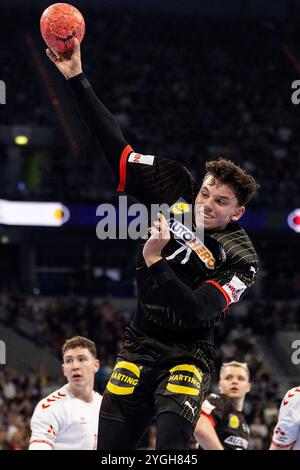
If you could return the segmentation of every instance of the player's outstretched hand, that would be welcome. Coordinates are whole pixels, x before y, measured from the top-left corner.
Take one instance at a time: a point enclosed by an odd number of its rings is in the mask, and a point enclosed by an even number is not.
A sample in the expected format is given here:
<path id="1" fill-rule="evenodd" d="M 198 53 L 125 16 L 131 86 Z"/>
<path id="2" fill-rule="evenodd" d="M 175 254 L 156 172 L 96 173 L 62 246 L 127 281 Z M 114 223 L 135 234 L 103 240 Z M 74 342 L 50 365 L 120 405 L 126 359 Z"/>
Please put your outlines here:
<path id="1" fill-rule="evenodd" d="M 143 250 L 143 255 L 146 263 L 148 267 L 149 267 L 156 262 L 162 258 L 161 253 L 162 249 L 166 246 L 170 239 L 170 233 L 168 224 L 165 218 L 162 214 L 158 213 L 158 221 L 154 221 L 153 226 L 149 229 L 151 236 L 145 244 Z"/>
<path id="2" fill-rule="evenodd" d="M 67 80 L 69 79 L 81 73 L 82 73 L 81 57 L 80 44 L 76 37 L 74 40 L 74 49 L 71 57 L 68 59 L 49 49 L 50 48 L 46 49 L 46 53 L 51 61 L 54 63 Z"/>

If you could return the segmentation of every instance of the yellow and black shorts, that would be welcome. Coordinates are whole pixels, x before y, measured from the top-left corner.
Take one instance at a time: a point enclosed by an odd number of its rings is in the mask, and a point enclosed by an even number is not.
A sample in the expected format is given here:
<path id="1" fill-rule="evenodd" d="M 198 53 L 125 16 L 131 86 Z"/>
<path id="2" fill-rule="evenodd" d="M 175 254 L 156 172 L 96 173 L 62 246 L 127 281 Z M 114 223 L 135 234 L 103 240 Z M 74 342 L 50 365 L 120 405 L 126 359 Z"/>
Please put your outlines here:
<path id="1" fill-rule="evenodd" d="M 118 358 L 106 387 L 104 394 L 100 413 L 100 417 L 107 418 L 122 422 L 131 422 L 136 425 L 146 425 L 154 416 L 164 412 L 172 412 L 182 416 L 195 426 L 199 417 L 199 410 L 202 402 L 207 394 L 213 366 L 213 348 L 211 343 L 198 341 L 181 344 L 167 344 L 152 338 L 146 337 L 131 327 L 126 331 L 124 346 Z"/>

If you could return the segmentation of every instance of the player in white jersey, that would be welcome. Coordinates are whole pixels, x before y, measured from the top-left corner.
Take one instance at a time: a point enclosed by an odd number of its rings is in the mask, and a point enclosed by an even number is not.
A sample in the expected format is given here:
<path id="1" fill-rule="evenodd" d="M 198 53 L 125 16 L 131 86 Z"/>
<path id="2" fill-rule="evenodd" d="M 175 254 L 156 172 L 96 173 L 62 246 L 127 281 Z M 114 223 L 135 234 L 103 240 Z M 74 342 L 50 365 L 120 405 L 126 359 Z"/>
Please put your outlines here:
<path id="1" fill-rule="evenodd" d="M 96 356 L 96 345 L 87 338 L 76 336 L 66 341 L 62 349 L 63 360 L 62 369 L 68 383 L 38 403 L 31 420 L 31 427 L 32 433 L 29 445 L 29 450 L 97 450 L 98 419 L 102 396 L 93 390 L 95 375 L 99 368 L 100 363 Z"/>
<path id="2" fill-rule="evenodd" d="M 269 450 L 300 450 L 300 386 L 293 388 L 287 392 L 281 404 L 277 425 L 274 430 L 272 442 Z"/>

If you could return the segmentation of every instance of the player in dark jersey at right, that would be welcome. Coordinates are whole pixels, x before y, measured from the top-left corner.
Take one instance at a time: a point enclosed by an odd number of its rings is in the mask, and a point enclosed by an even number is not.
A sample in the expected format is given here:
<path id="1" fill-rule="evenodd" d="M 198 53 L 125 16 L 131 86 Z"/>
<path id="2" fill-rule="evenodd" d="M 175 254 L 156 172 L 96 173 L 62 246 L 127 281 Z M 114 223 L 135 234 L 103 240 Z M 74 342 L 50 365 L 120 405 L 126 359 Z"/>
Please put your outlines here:
<path id="1" fill-rule="evenodd" d="M 99 141 L 118 181 L 118 192 L 126 191 L 148 207 L 153 204 L 167 204 L 170 208 L 170 220 L 166 221 L 164 215 L 159 215 L 157 221 L 151 220 L 150 239 L 142 246 L 137 259 L 137 285 L 138 289 L 137 308 L 131 324 L 126 330 L 123 346 L 103 396 L 99 422 L 99 449 L 135 449 L 154 414 L 157 420 L 157 449 L 186 449 L 199 416 L 200 405 L 207 393 L 214 362 L 213 325 L 226 317 L 229 305 L 237 301 L 254 282 L 258 266 L 256 253 L 246 231 L 236 223 L 245 211 L 245 206 L 257 187 L 254 178 L 230 161 L 222 160 L 207 163 L 204 179 L 199 191 L 191 174 L 183 165 L 170 159 L 136 153 L 125 139 L 117 122 L 98 98 L 82 70 L 79 43 L 75 40 L 74 52 L 70 59 L 64 59 L 47 50 L 48 56 L 67 79 L 81 114 L 91 131 Z M 189 244 L 182 238 L 174 238 L 175 227 L 172 221 L 176 213 L 188 211 L 192 205 L 193 229 L 204 229 L 204 240 L 195 239 Z M 187 227 L 183 226 L 180 233 L 187 233 Z"/>
<path id="2" fill-rule="evenodd" d="M 243 413 L 244 402 L 246 394 L 250 391 L 251 387 L 249 380 L 249 370 L 247 364 L 234 361 L 222 364 L 220 372 L 219 388 L 220 394 L 211 394 L 206 398 L 201 407 L 201 414 L 194 432 L 194 436 L 203 450 L 246 450 L 249 444 L 250 430 Z"/>

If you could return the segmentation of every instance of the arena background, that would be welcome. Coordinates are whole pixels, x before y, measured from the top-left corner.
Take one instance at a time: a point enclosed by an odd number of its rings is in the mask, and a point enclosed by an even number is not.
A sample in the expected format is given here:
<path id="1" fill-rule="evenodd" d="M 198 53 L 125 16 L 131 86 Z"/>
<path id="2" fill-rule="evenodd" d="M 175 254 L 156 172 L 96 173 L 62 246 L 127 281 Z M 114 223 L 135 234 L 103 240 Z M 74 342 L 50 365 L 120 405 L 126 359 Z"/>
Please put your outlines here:
<path id="1" fill-rule="evenodd" d="M 300 308 L 299 236 L 300 216 L 292 212 L 300 207 L 299 107 L 292 102 L 292 82 L 298 78 L 300 66 L 299 33 L 300 1 L 263 0 L 141 1 L 117 0 L 94 2 L 85 0 L 70 2 L 80 9 L 87 21 L 82 55 L 85 72 L 106 105 L 118 119 L 128 140 L 137 151 L 171 157 L 187 165 L 200 181 L 205 161 L 220 155 L 229 157 L 253 173 L 262 187 L 242 220 L 258 250 L 261 267 L 256 285 L 216 330 L 217 356 L 216 371 L 223 361 L 233 359 L 249 362 L 253 387 L 244 407 L 251 429 L 251 449 L 268 449 L 282 396 L 288 388 L 299 384 Z M 63 78 L 45 56 L 45 47 L 39 32 L 39 16 L 51 2 L 3 0 L 1 4 L 0 53 L 0 78 L 6 86 L 0 107 L 0 335 L 0 449 L 25 449 L 28 442 L 30 417 L 38 400 L 63 383 L 60 352 L 64 340 L 76 334 L 85 335 L 96 341 L 102 365 L 97 377 L 97 389 L 103 390 L 135 305 L 134 263 L 138 240 L 99 240 L 96 236 L 96 207 L 103 202 L 118 203 L 111 171 L 101 155 L 102 151 L 79 120 Z M 6 201 L 62 203 L 69 220 L 58 227 L 32 226 L 26 218 L 26 206 L 7 206 Z M 141 446 L 153 449 L 155 437 L 154 423 Z M 37 217 L 46 217 L 44 206 L 39 206 Z M 210 390 L 216 390 L 216 377 Z"/>

